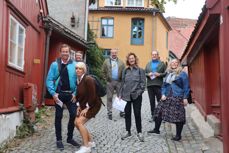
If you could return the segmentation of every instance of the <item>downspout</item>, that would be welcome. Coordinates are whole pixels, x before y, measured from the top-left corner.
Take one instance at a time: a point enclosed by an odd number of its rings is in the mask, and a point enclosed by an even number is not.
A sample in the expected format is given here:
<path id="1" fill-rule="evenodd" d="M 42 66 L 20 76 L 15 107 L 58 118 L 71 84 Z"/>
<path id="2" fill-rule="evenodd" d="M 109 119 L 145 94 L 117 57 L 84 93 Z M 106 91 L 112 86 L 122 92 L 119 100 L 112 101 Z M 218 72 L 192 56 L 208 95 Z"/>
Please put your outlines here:
<path id="1" fill-rule="evenodd" d="M 155 42 L 156 28 L 156 12 L 153 12 L 152 25 L 152 50 L 155 50 Z"/>
<path id="2" fill-rule="evenodd" d="M 89 5 L 89 0 L 86 0 L 86 4 L 85 11 L 86 9 L 85 16 L 85 39 L 87 42 L 88 25 L 88 19 Z M 85 54 L 84 58 L 84 62 L 86 62 L 86 57 L 87 59 L 86 55 L 86 51 L 83 53 Z"/>
<path id="3" fill-rule="evenodd" d="M 43 81 L 43 85 L 42 100 L 42 105 L 44 104 L 45 100 L 44 96 L 45 98 L 46 88 L 46 79 L 48 68 L 49 51 L 50 45 L 50 39 L 52 32 L 52 28 L 48 25 L 46 25 L 45 28 L 46 35 L 45 50 L 45 55 L 44 60 L 45 58 L 44 65 L 44 70 Z"/>
<path id="4" fill-rule="evenodd" d="M 89 0 L 86 0 L 86 4 L 85 9 L 86 13 L 85 11 L 85 39 L 87 42 L 87 38 L 88 26 L 88 16 L 89 8 L 88 10 L 89 6 Z"/>

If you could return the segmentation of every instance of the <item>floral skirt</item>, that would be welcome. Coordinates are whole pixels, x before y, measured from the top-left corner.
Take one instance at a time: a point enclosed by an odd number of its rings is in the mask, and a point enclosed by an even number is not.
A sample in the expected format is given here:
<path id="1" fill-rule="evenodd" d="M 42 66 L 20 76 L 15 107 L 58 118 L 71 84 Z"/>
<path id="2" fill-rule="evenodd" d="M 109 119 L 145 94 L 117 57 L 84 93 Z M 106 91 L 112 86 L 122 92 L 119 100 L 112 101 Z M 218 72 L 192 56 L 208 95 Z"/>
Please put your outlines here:
<path id="1" fill-rule="evenodd" d="M 159 102 L 155 110 L 154 117 L 158 117 L 161 116 L 162 120 L 172 123 L 181 122 L 185 123 L 186 119 L 185 114 L 185 109 L 183 103 L 183 98 L 179 97 L 166 97 L 168 98 L 164 101 Z"/>

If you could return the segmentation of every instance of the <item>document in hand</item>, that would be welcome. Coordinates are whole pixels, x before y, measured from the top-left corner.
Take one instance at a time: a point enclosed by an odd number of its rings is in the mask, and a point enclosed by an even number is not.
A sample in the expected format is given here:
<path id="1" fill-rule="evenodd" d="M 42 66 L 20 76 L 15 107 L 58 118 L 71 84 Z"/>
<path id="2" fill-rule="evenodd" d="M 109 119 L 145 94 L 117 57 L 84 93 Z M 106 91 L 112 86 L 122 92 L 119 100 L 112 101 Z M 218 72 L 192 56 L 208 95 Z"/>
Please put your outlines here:
<path id="1" fill-rule="evenodd" d="M 58 97 L 56 103 L 57 104 L 62 108 L 63 107 L 63 103 Z"/>
<path id="2" fill-rule="evenodd" d="M 127 102 L 123 100 L 118 98 L 117 96 L 113 101 L 113 108 L 114 108 L 122 112 L 124 112 L 125 107 L 127 103 Z"/>

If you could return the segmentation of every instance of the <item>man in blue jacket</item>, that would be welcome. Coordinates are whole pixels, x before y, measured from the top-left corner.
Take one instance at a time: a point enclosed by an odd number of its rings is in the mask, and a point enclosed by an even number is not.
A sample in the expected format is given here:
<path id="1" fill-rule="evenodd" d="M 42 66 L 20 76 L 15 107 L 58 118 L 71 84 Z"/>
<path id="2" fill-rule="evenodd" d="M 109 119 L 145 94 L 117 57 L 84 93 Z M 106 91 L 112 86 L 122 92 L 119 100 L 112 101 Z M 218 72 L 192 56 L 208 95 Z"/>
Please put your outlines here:
<path id="1" fill-rule="evenodd" d="M 70 50 L 71 50 L 69 46 L 65 44 L 62 44 L 60 48 L 60 58 L 56 58 L 58 59 L 52 63 L 49 70 L 46 81 L 46 85 L 49 92 L 52 95 L 55 102 L 55 109 L 56 107 L 55 116 L 55 125 L 56 143 L 58 149 L 63 150 L 64 146 L 62 142 L 62 136 L 61 132 L 62 127 L 61 123 L 63 115 L 63 104 L 65 104 L 66 105 L 69 112 L 68 132 L 67 135 L 67 143 L 71 144 L 78 147 L 81 146 L 73 139 L 74 123 L 74 122 L 76 114 L 76 97 L 75 99 L 76 91 L 76 83 L 77 77 L 75 72 L 75 68 L 76 62 L 70 59 Z"/>

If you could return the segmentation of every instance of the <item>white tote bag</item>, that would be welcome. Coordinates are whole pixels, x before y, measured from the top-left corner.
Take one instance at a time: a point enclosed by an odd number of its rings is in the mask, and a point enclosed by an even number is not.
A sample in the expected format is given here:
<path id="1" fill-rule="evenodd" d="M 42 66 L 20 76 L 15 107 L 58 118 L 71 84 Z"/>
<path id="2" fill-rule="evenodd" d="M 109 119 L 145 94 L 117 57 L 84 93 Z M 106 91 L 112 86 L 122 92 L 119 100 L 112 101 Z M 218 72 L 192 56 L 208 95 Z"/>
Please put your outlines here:
<path id="1" fill-rule="evenodd" d="M 118 98 L 119 97 L 115 97 L 113 101 L 113 108 L 114 108 L 122 112 L 124 112 L 125 107 L 127 103 L 127 102 L 123 100 Z"/>

